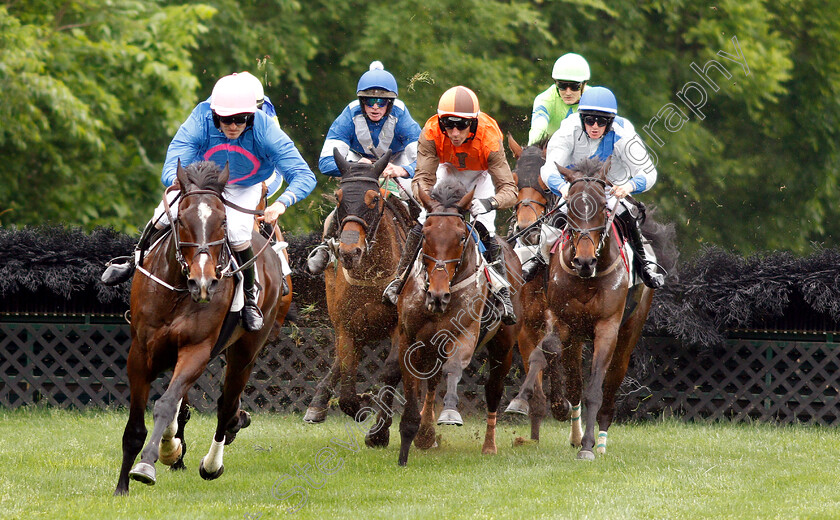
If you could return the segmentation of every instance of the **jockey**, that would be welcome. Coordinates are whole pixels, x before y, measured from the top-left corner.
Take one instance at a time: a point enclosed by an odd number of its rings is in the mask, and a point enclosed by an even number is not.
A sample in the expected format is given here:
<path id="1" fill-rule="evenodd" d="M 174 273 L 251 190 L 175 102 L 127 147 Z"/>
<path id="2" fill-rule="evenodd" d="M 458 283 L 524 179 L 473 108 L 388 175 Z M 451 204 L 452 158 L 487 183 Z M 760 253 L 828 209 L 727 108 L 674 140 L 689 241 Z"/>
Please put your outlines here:
<path id="1" fill-rule="evenodd" d="M 426 122 L 418 143 L 417 169 L 412 185 L 415 195 L 421 190 L 430 191 L 436 183 L 449 176 L 454 176 L 469 190 L 475 190 L 470 211 L 476 224 L 475 228 L 485 248 L 488 260 L 501 276 L 507 280 L 507 275 L 502 248 L 495 239 L 495 210 L 513 207 L 517 196 L 517 187 L 506 158 L 502 141 L 503 135 L 495 119 L 480 111 L 478 99 L 473 91 L 463 86 L 456 86 L 446 91 L 440 99 L 437 114 Z M 402 286 L 422 241 L 422 225 L 418 224 L 409 233 L 396 277 L 384 291 L 383 301 L 395 304 Z M 514 324 L 517 319 L 510 298 L 509 287 L 496 291 L 504 307 L 502 319 L 505 324 Z"/>
<path id="2" fill-rule="evenodd" d="M 357 82 L 357 99 L 347 105 L 330 127 L 320 155 L 319 166 L 321 173 L 335 178 L 341 175 L 333 155 L 334 148 L 349 161 L 374 162 L 390 149 L 393 154 L 381 177 L 395 179 L 408 194 L 415 171 L 417 152 L 417 142 L 420 132 L 420 127 L 411 116 L 405 104 L 398 98 L 398 87 L 394 76 L 385 70 L 381 62 L 375 60 Z M 325 218 L 323 242 L 311 252 L 307 262 L 307 269 L 314 274 L 322 272 L 330 258 L 330 241 L 339 231 L 333 212 Z"/>
<path id="3" fill-rule="evenodd" d="M 264 89 L 261 81 L 255 76 L 247 71 L 238 73 L 242 76 L 250 83 L 255 91 L 257 99 L 257 109 L 265 112 L 279 127 L 279 123 L 275 108 L 269 97 L 264 94 Z M 267 187 L 266 199 L 269 199 L 278 192 L 282 185 L 283 181 L 283 177 L 276 169 L 271 176 L 264 181 Z"/>
<path id="4" fill-rule="evenodd" d="M 573 53 L 567 53 L 556 60 L 552 72 L 554 84 L 535 98 L 532 113 L 528 144 L 532 145 L 551 135 L 559 128 L 562 121 L 578 109 L 578 104 L 587 82 L 590 78 L 590 69 L 586 60 L 580 55 Z"/>
<path id="5" fill-rule="evenodd" d="M 237 73 L 219 79 L 214 87 L 210 100 L 200 103 L 181 126 L 169 146 L 161 177 L 163 184 L 170 187 L 176 179 L 177 164 L 187 165 L 202 160 L 210 160 L 222 166 L 229 164 L 230 179 L 223 193 L 225 200 L 247 209 L 256 209 L 262 196 L 262 183 L 276 170 L 282 173 L 289 185 L 285 192 L 257 218 L 271 225 L 293 204 L 305 198 L 314 189 L 316 182 L 314 175 L 289 137 L 263 112 L 256 109 L 256 93 L 246 78 Z M 227 236 L 237 260 L 241 266 L 255 256 L 250 242 L 254 226 L 254 216 L 226 206 Z M 253 332 L 262 328 L 262 314 L 256 303 L 256 290 L 254 269 L 253 265 L 243 271 L 245 300 L 242 315 L 245 329 Z M 143 250 L 148 248 L 155 229 L 163 229 L 170 224 L 162 202 L 143 232 L 137 248 Z M 126 280 L 134 273 L 133 260 L 124 264 L 111 264 L 102 276 L 103 284 L 114 285 Z M 168 196 L 171 202 L 179 192 L 173 190 Z M 171 207 L 173 214 L 177 211 L 177 203 Z"/>
<path id="6" fill-rule="evenodd" d="M 629 121 L 617 115 L 617 104 L 615 96 L 609 89 L 602 87 L 593 87 L 582 94 L 578 111 L 579 117 L 570 117 L 563 121 L 559 129 L 548 142 L 545 165 L 541 168 L 541 177 L 552 192 L 567 197 L 569 185 L 555 165 L 571 165 L 585 158 L 598 158 L 604 161 L 612 157 L 607 179 L 613 186 L 607 197 L 607 205 L 625 225 L 629 241 L 639 261 L 643 282 L 650 288 L 661 288 L 664 284 L 664 276 L 656 271 L 655 264 L 648 259 L 644 249 L 639 219 L 631 214 L 631 209 L 622 201 L 627 195 L 641 193 L 649 190 L 657 181 L 657 171 L 648 154 L 645 146 Z M 545 259 L 539 254 L 523 271 L 526 280 L 533 277 Z"/>

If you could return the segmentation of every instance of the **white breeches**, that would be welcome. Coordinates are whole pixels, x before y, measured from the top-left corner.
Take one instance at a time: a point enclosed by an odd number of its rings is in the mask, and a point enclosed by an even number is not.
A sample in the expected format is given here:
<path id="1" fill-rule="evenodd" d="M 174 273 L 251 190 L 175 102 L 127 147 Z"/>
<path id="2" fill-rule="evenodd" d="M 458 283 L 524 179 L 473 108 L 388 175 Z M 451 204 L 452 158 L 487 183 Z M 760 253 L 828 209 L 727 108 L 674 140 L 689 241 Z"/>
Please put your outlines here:
<path id="1" fill-rule="evenodd" d="M 233 249 L 239 251 L 246 249 L 250 242 L 254 226 L 254 215 L 243 213 L 228 206 L 225 206 L 227 222 L 227 235 Z M 224 199 L 244 208 L 251 209 L 256 209 L 262 195 L 262 183 L 249 186 L 242 186 L 228 183 L 223 192 Z M 155 221 L 160 216 L 159 225 L 168 226 L 170 221 L 165 212 L 162 200 L 154 212 Z M 166 195 L 171 205 L 178 192 L 174 191 Z M 177 216 L 177 204 L 170 206 L 171 213 L 173 217 Z"/>

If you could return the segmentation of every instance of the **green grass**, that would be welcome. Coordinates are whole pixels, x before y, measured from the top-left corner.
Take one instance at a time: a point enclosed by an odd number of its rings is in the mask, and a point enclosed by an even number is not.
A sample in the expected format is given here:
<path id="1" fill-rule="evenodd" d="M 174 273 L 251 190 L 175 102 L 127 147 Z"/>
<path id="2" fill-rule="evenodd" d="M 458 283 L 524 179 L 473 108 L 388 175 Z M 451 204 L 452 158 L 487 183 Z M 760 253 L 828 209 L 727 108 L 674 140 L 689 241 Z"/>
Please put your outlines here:
<path id="1" fill-rule="evenodd" d="M 837 484 L 840 435 L 835 428 L 804 426 L 777 427 L 763 424 L 685 424 L 670 420 L 644 424 L 616 425 L 610 429 L 608 453 L 592 462 L 578 461 L 567 441 L 569 423 L 545 422 L 541 444 L 512 448 L 512 438 L 529 433 L 526 422 L 505 422 L 498 425 L 498 456 L 481 456 L 484 422 L 473 418 L 462 428 L 440 427 L 442 446 L 426 452 L 412 448 L 407 469 L 396 466 L 399 436 L 396 424 L 391 429 L 391 446 L 383 450 L 366 449 L 360 437 L 357 453 L 337 445 L 333 440 L 348 442 L 347 420 L 334 410 L 325 425 L 304 425 L 299 415 L 260 414 L 225 452 L 225 474 L 209 483 L 198 476 L 198 462 L 208 450 L 216 417 L 194 413 L 187 429 L 187 471 L 172 473 L 159 463 L 155 487 L 132 482 L 130 497 L 113 497 L 121 455 L 120 443 L 127 411 L 72 412 L 40 408 L 14 411 L 0 410 L 0 519 L 170 519 L 315 518 L 392 519 L 396 518 L 539 519 L 613 519 L 840 518 L 840 489 Z M 309 465 L 316 489 L 296 477 L 293 465 Z M 315 468 L 317 455 L 328 456 L 332 447 L 336 459 L 321 461 L 323 467 L 335 466 L 334 474 L 323 475 Z M 286 512 L 303 499 L 303 489 L 308 494 L 296 514 Z M 293 496 L 280 502 L 275 496 L 286 492 Z"/>

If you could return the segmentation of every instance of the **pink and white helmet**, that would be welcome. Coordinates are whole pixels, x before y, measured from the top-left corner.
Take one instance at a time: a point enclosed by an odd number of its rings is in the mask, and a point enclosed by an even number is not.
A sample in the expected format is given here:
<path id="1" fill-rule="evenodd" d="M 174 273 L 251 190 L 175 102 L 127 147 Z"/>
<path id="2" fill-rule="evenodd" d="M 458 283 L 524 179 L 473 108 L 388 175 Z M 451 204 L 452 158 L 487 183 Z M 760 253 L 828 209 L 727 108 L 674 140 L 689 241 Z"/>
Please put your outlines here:
<path id="1" fill-rule="evenodd" d="M 227 116 L 244 113 L 255 113 L 257 109 L 257 98 L 252 83 L 244 76 L 235 73 L 224 77 L 218 80 L 213 89 L 210 108 L 219 116 Z"/>

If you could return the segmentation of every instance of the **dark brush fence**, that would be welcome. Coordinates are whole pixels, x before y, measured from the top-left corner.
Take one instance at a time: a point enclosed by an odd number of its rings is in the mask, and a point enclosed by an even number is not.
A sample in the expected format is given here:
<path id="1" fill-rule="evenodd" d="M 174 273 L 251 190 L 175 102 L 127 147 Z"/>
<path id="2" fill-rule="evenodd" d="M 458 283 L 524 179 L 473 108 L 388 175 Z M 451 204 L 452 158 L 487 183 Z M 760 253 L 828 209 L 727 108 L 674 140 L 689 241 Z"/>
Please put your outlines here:
<path id="1" fill-rule="evenodd" d="M 674 415 L 691 420 L 753 420 L 836 424 L 840 361 L 834 335 L 840 328 L 839 252 L 819 249 L 805 259 L 778 253 L 744 259 L 716 249 L 708 249 L 681 267 L 679 279 L 671 277 L 667 289 L 657 293 L 644 337 L 637 348 L 621 393 L 618 417 L 625 420 Z M 0 232 L 0 406 L 11 408 L 34 404 L 71 408 L 127 406 L 129 393 L 125 373 L 125 361 L 130 342 L 129 327 L 122 316 L 128 308 L 129 284 L 111 289 L 97 282 L 106 259 L 130 252 L 134 239 L 103 228 L 87 234 L 75 229 L 35 228 Z M 326 313 L 322 278 L 309 275 L 303 269 L 304 259 L 318 239 L 312 235 L 287 237 L 293 261 L 293 285 L 300 318 L 262 351 L 242 401 L 250 410 L 304 411 L 314 393 L 314 387 L 332 363 L 332 333 Z M 190 393 L 190 400 L 199 410 L 215 410 L 224 369 L 224 355 L 214 359 Z M 485 356 L 478 354 L 460 385 L 463 412 L 484 411 Z M 388 345 L 367 345 L 360 368 L 359 391 L 376 390 Z M 517 353 L 507 384 L 506 399 L 512 398 L 524 373 Z M 162 394 L 170 377 L 166 373 L 153 384 L 152 400 Z"/>

